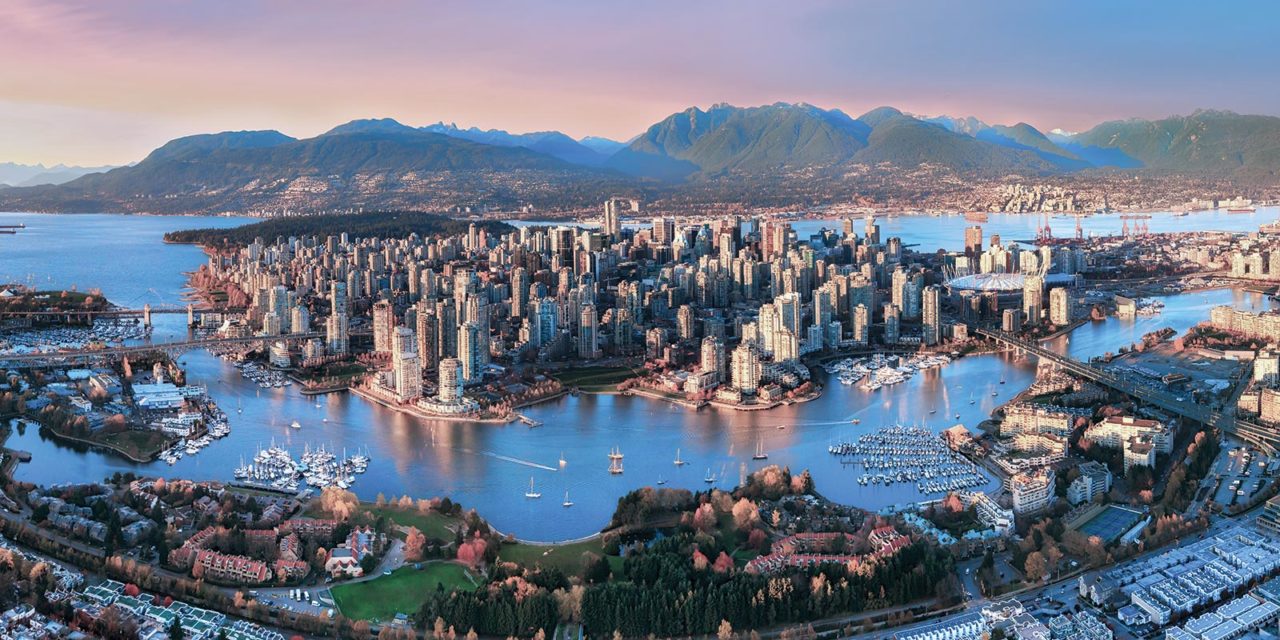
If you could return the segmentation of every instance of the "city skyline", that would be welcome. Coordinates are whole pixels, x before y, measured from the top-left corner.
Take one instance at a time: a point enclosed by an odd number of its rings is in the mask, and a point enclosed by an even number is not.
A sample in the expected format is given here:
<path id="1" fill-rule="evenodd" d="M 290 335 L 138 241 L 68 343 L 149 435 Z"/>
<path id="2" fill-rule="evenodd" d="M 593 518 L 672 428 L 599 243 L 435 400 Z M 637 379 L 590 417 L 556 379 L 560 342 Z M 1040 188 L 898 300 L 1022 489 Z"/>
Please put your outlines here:
<path id="1" fill-rule="evenodd" d="M 132 163 L 169 139 L 190 134 L 243 129 L 274 129 L 305 138 L 356 117 L 393 117 L 417 126 L 439 121 L 518 132 L 557 129 L 576 137 L 595 135 L 625 140 L 674 111 L 724 102 L 745 106 L 787 101 L 842 109 L 854 115 L 885 104 L 925 115 L 975 116 L 987 122 L 1080 130 L 1111 118 L 1157 118 L 1208 107 L 1263 114 L 1280 114 L 1280 89 L 1252 80 L 1275 62 L 1276 54 L 1264 48 L 1266 19 L 1239 21 L 1242 12 L 1260 17 L 1272 7 L 1206 7 L 1189 3 L 1076 4 L 1069 8 L 996 2 L 961 8 L 923 1 L 911 12 L 894 3 L 821 4 L 744 11 L 737 5 L 615 7 L 573 3 L 534 7 L 516 4 L 427 8 L 396 4 L 376 13 L 335 3 L 320 4 L 304 15 L 280 5 L 255 4 L 209 7 L 132 2 L 106 9 L 74 2 L 43 4 L 20 1 L 0 10 L 0 52 L 19 63 L 0 71 L 0 161 L 94 165 Z M 1063 45 L 1013 47 L 1028 33 L 1046 34 Z"/>

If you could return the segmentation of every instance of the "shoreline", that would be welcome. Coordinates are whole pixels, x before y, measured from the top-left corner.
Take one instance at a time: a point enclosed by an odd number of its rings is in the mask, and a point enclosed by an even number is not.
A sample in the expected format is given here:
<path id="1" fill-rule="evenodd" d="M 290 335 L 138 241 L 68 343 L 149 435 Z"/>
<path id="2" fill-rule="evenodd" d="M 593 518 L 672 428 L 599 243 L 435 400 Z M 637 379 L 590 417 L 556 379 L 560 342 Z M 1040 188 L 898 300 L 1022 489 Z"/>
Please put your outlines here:
<path id="1" fill-rule="evenodd" d="M 111 452 L 118 454 L 128 460 L 137 464 L 148 464 L 156 460 L 159 452 L 149 458 L 143 459 L 138 458 L 126 451 L 110 444 L 96 441 L 88 440 L 77 437 L 59 433 L 52 429 L 41 425 L 40 429 L 48 433 L 56 440 L 63 440 L 83 444 L 92 448 L 104 449 Z"/>
<path id="2" fill-rule="evenodd" d="M 352 386 L 348 388 L 349 392 L 365 400 L 394 411 L 420 419 L 486 424 L 508 424 L 518 421 L 519 417 L 515 413 L 503 418 L 484 418 L 465 416 L 440 415 L 427 413 L 415 407 L 394 404 L 371 393 L 359 386 Z"/>

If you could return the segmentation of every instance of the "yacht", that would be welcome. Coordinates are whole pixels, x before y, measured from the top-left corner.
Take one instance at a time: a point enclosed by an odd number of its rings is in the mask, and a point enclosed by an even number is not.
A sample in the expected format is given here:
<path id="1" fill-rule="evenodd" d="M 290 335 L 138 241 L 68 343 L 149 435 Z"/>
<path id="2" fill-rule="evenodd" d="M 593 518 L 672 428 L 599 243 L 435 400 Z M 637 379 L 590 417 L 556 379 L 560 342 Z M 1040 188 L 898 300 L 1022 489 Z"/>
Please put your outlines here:
<path id="1" fill-rule="evenodd" d="M 534 481 L 531 476 L 530 481 L 529 490 L 525 493 L 525 497 L 531 499 L 536 499 L 541 498 L 541 493 L 535 491 L 534 486 Z M 567 493 L 566 498 L 567 500 Z"/>
<path id="2" fill-rule="evenodd" d="M 715 476 L 711 472 L 710 468 L 708 467 L 706 475 L 704 478 L 704 482 L 710 484 L 715 482 L 716 480 Z"/>
<path id="3" fill-rule="evenodd" d="M 673 462 L 674 466 L 682 466 L 687 463 L 682 460 L 680 450 L 678 447 L 676 456 Z"/>
<path id="4" fill-rule="evenodd" d="M 567 508 L 573 506 L 574 503 L 569 499 L 569 493 L 566 489 L 564 500 L 562 503 L 562 506 Z"/>
<path id="5" fill-rule="evenodd" d="M 756 450 L 752 457 L 753 460 L 763 460 L 768 458 L 768 454 L 764 451 L 763 446 L 762 440 L 758 440 Z"/>
<path id="6" fill-rule="evenodd" d="M 301 429 L 301 425 L 299 421 L 295 420 L 290 424 L 290 428 L 295 429 Z"/>

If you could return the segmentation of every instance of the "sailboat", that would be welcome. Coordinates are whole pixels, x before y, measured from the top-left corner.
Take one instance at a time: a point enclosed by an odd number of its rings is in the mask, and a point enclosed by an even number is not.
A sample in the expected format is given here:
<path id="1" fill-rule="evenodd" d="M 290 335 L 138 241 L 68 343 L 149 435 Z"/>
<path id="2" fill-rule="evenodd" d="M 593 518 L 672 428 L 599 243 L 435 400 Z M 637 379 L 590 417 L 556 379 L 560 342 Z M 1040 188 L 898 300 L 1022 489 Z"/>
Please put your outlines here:
<path id="1" fill-rule="evenodd" d="M 763 460 L 768 458 L 768 454 L 764 451 L 763 446 L 762 440 L 758 440 L 756 450 L 752 457 L 753 460 Z"/>
<path id="2" fill-rule="evenodd" d="M 290 424 L 290 428 L 295 429 L 301 429 L 301 424 L 296 420 L 295 420 Z"/>
<path id="3" fill-rule="evenodd" d="M 243 409 L 241 401 L 238 397 L 237 399 L 237 413 L 243 413 Z"/>
<path id="4" fill-rule="evenodd" d="M 715 482 L 716 478 L 712 473 L 710 468 L 708 468 L 706 475 L 703 481 L 709 484 Z"/>
<path id="5" fill-rule="evenodd" d="M 563 454 L 563 452 L 562 451 L 558 462 L 560 467 L 563 468 L 567 465 L 567 462 Z"/>
<path id="6" fill-rule="evenodd" d="M 542 494 L 534 490 L 534 481 L 532 476 L 530 480 L 529 490 L 525 493 L 525 497 L 531 499 L 536 499 L 541 498 Z"/>
<path id="7" fill-rule="evenodd" d="M 678 447 L 676 456 L 673 462 L 674 466 L 682 466 L 687 463 L 682 460 L 680 450 Z"/>
<path id="8" fill-rule="evenodd" d="M 971 392 L 971 398 L 970 396 L 969 404 L 971 405 L 975 404 L 976 400 L 975 400 L 973 395 Z"/>
<path id="9" fill-rule="evenodd" d="M 568 490 L 566 490 L 564 500 L 562 506 L 567 508 L 573 506 L 574 503 L 570 500 Z"/>
<path id="10" fill-rule="evenodd" d="M 609 469 L 609 473 L 613 475 L 619 475 L 623 473 L 623 455 L 617 447 L 614 447 L 609 454 L 610 464 Z"/>

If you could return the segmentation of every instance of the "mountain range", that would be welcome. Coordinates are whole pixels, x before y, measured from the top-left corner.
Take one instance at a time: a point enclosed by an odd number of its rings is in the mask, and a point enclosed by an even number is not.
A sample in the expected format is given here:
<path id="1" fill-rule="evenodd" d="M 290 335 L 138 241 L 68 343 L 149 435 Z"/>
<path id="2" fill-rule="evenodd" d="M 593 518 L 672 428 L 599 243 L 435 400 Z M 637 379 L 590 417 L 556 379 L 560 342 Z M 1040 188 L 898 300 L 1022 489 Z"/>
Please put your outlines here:
<path id="1" fill-rule="evenodd" d="M 110 166 L 92 167 L 70 166 L 59 164 L 51 166 L 40 164 L 31 165 L 3 162 L 0 166 L 0 184 L 14 187 L 63 184 L 86 174 L 106 171 L 115 168 Z"/>
<path id="2" fill-rule="evenodd" d="M 415 128 L 391 119 L 353 120 L 312 138 L 297 139 L 275 131 L 245 131 L 189 136 L 166 143 L 135 165 L 84 175 L 59 185 L 29 186 L 0 190 L 0 206 L 42 207 L 57 210 L 126 205 L 130 199 L 177 199 L 177 208 L 236 210 L 313 199 L 306 206 L 385 202 L 411 207 L 424 200 L 531 202 L 536 195 L 554 203 L 556 194 L 577 193 L 585 200 L 604 190 L 730 181 L 764 176 L 784 180 L 816 175 L 843 176 L 856 167 L 889 170 L 934 167 L 974 176 L 1040 176 L 1097 170 L 1206 174 L 1274 180 L 1280 170 L 1280 118 L 1207 110 L 1156 120 L 1133 119 L 1105 122 L 1081 133 L 1043 132 L 1025 123 L 993 125 L 971 117 L 917 116 L 884 106 L 856 116 L 807 104 L 779 103 L 747 108 L 721 104 L 671 114 L 626 143 L 600 138 L 575 139 L 556 130 L 520 134 L 440 123 Z M 6 181 L 6 165 L 0 165 L 0 183 Z"/>

